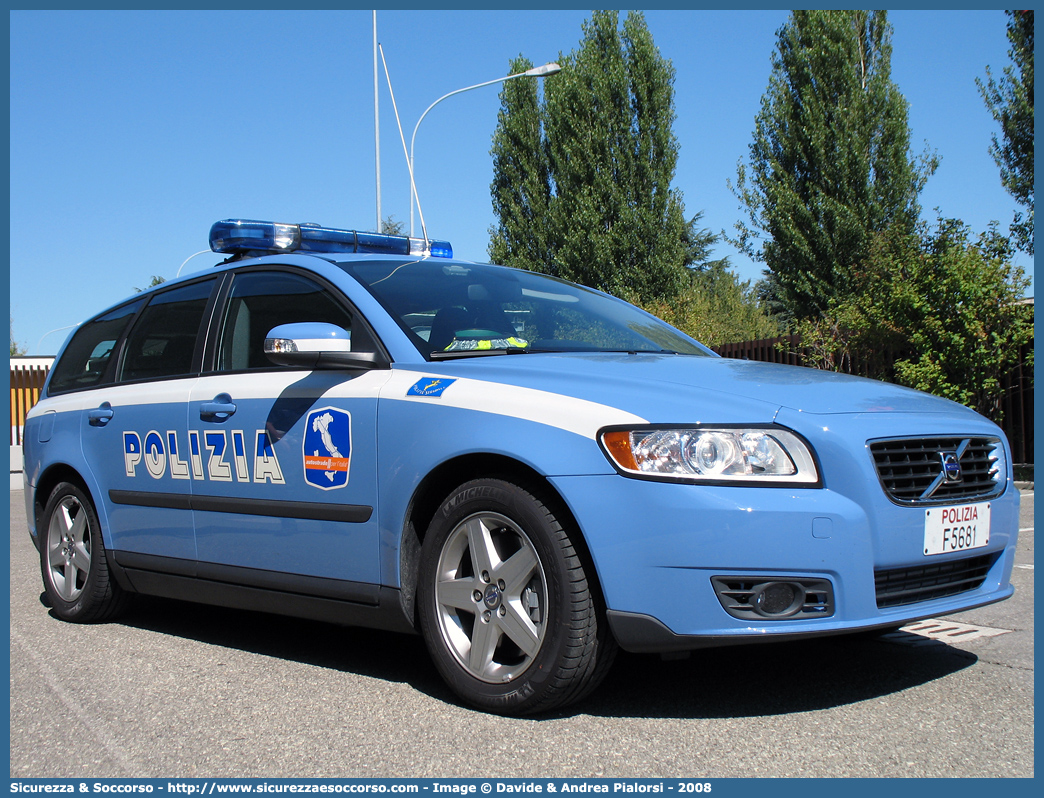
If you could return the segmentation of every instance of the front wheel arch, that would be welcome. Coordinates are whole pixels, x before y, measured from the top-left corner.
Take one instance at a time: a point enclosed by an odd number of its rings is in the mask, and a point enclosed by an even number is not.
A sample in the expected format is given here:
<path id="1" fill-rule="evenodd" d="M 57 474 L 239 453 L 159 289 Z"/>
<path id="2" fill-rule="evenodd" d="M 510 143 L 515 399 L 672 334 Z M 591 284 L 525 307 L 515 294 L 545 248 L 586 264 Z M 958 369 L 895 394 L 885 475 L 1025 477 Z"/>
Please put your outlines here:
<path id="1" fill-rule="evenodd" d="M 604 613 L 606 606 L 595 564 L 582 529 L 565 500 L 543 475 L 524 463 L 505 456 L 489 454 L 472 454 L 447 461 L 426 476 L 417 487 L 407 509 L 404 526 L 399 544 L 399 569 L 400 599 L 404 614 L 418 629 L 416 600 L 421 550 L 430 523 L 441 504 L 453 491 L 465 483 L 478 478 L 500 479 L 517 485 L 535 496 L 551 508 L 558 518 L 569 527 L 571 540 L 587 571 L 589 582 L 598 607 Z"/>

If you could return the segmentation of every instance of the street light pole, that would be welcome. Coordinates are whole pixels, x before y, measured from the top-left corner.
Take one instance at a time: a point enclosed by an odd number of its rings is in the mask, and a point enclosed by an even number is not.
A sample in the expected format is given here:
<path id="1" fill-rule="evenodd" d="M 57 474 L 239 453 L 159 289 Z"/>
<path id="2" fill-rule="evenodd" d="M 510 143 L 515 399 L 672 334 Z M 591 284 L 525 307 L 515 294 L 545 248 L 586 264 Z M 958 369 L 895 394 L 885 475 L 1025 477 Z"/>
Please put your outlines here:
<path id="1" fill-rule="evenodd" d="M 378 64 L 377 60 L 378 52 L 376 9 L 373 13 L 373 61 L 374 95 L 375 145 L 376 195 L 376 225 L 374 229 L 378 233 L 382 233 L 381 184 L 380 153 L 379 99 L 378 72 Z"/>
<path id="2" fill-rule="evenodd" d="M 556 63 L 552 62 L 541 66 L 535 67 L 524 72 L 510 75 L 459 89 L 444 95 L 435 101 L 422 113 L 415 126 L 411 139 L 409 158 L 411 177 L 414 173 L 413 169 L 414 161 L 414 144 L 418 129 L 425 116 L 439 103 L 450 97 L 464 92 L 521 77 L 544 77 L 561 72 L 561 67 Z M 411 178 L 410 237 L 414 235 L 414 207 L 415 201 L 419 206 L 414 180 Z"/>

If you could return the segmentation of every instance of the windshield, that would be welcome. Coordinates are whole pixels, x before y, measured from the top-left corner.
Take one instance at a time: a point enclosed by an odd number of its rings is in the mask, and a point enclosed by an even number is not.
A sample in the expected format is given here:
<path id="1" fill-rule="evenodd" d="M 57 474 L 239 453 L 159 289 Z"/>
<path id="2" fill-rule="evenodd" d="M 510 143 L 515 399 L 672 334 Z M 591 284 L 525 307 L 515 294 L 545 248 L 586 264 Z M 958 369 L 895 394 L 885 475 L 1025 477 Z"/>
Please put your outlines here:
<path id="1" fill-rule="evenodd" d="M 706 356 L 714 353 L 671 326 L 625 302 L 562 280 L 526 271 L 491 265 L 457 263 L 428 259 L 411 262 L 381 260 L 338 264 L 369 290 L 408 333 L 420 352 L 429 358 L 440 359 L 490 353 L 551 351 L 556 352 L 666 352 Z"/>

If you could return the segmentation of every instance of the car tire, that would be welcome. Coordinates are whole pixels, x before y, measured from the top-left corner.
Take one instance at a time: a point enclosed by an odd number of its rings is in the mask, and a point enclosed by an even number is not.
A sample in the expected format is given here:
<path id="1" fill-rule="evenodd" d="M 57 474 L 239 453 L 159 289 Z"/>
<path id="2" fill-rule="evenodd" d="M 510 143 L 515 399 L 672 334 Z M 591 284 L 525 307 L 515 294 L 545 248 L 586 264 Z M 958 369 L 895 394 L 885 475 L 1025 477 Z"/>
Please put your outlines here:
<path id="1" fill-rule="evenodd" d="M 111 577 L 97 513 L 85 491 L 73 483 L 63 482 L 56 486 L 47 502 L 42 518 L 40 555 L 42 575 L 47 598 L 54 613 L 63 620 L 80 623 L 109 621 L 125 608 L 129 597 Z"/>
<path id="2" fill-rule="evenodd" d="M 544 712 L 580 699 L 596 687 L 611 665 L 616 649 L 583 563 L 560 516 L 541 499 L 516 484 L 496 479 L 479 479 L 462 485 L 445 500 L 430 525 L 423 544 L 418 601 L 420 628 L 431 656 L 445 681 L 464 701 L 489 712 L 516 715 Z"/>

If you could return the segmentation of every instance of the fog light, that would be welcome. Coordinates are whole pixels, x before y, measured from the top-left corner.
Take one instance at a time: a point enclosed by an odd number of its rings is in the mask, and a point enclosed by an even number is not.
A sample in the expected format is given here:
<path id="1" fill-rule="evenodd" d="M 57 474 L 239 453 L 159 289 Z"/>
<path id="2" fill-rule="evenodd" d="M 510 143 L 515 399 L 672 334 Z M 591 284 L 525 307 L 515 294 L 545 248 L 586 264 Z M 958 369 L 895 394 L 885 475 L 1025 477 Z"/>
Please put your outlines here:
<path id="1" fill-rule="evenodd" d="M 827 578 L 772 576 L 761 574 L 756 576 L 738 575 L 711 577 L 712 586 L 723 609 L 732 617 L 748 621 L 775 621 L 806 620 L 829 617 L 834 614 L 833 587 Z"/>
<path id="2" fill-rule="evenodd" d="M 804 601 L 804 590 L 800 585 L 784 582 L 771 582 L 757 586 L 752 602 L 755 609 L 759 614 L 770 617 L 779 617 L 793 614 L 800 609 Z"/>

